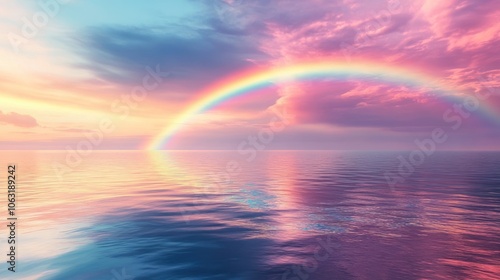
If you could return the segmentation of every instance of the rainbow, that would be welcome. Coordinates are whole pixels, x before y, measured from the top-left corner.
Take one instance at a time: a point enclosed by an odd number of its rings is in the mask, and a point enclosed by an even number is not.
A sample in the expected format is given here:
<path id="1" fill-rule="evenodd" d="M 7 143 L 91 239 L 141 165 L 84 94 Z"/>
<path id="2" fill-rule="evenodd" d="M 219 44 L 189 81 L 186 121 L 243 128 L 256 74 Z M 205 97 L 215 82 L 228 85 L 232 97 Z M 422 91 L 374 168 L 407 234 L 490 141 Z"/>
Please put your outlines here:
<path id="1" fill-rule="evenodd" d="M 421 70 L 412 69 L 366 61 L 357 62 L 320 61 L 322 62 L 307 62 L 294 64 L 290 66 L 276 67 L 262 70 L 262 69 L 241 73 L 230 77 L 215 84 L 208 88 L 202 93 L 200 98 L 188 106 L 186 110 L 181 114 L 169 125 L 162 130 L 159 134 L 146 144 L 145 149 L 152 150 L 158 150 L 163 149 L 173 136 L 177 132 L 182 128 L 185 123 L 195 116 L 231 99 L 269 86 L 289 81 L 326 78 L 343 80 L 350 79 L 356 79 L 376 81 L 398 85 L 404 85 L 429 88 L 441 94 L 442 99 L 449 101 L 462 101 L 455 90 L 449 90 L 446 85 L 438 83 L 435 78 L 425 74 Z M 481 112 L 496 122 L 499 120 L 499 115 L 492 107 L 481 103 Z"/>

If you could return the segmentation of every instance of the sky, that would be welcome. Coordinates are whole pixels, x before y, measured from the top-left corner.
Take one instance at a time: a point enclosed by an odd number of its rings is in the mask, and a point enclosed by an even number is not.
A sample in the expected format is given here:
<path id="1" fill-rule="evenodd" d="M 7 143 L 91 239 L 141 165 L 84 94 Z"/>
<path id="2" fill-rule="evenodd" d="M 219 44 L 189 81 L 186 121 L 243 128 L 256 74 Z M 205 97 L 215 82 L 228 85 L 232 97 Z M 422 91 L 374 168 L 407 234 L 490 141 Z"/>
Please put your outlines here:
<path id="1" fill-rule="evenodd" d="M 496 0 L 417 0 L 413 1 L 381 0 L 246 1 L 240 0 L 210 1 L 192 0 L 152 1 L 42 0 L 38 1 L 3 1 L 0 16 L 0 149 L 66 150 L 147 149 L 157 139 L 168 136 L 169 141 L 162 141 L 158 149 L 240 149 L 244 146 L 267 149 L 404 150 L 416 148 L 416 142 L 431 138 L 436 129 L 444 131 L 446 140 L 437 143 L 442 150 L 500 150 L 500 21 L 500 6 Z M 293 77 L 270 81 L 271 85 L 249 91 L 183 118 L 179 117 L 227 81 L 236 81 L 254 73 L 276 69 L 285 69 L 310 62 L 337 65 L 357 64 L 399 69 L 418 77 L 431 77 L 412 83 L 361 78 L 354 75 L 297 79 Z M 178 129 L 164 136 L 165 130 L 177 125 Z M 427 84 L 432 79 L 439 88 Z"/>

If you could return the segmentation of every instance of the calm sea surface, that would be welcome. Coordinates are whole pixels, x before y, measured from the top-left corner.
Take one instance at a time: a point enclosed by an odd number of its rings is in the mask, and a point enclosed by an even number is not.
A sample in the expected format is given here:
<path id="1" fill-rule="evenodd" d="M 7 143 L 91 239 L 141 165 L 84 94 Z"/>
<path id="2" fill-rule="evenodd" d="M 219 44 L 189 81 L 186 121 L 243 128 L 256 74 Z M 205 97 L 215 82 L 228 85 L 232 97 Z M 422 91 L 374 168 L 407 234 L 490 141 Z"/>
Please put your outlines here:
<path id="1" fill-rule="evenodd" d="M 390 188 L 383 173 L 398 171 L 398 154 L 407 157 L 408 152 L 375 152 L 293 151 L 259 152 L 252 161 L 234 151 L 220 152 L 94 152 L 81 158 L 67 157 L 67 152 L 0 152 L 0 181 L 5 187 L 8 163 L 17 165 L 17 258 L 15 274 L 7 271 L 7 230 L 2 226 L 0 244 L 2 259 L 0 279 L 103 279 L 107 280 L 146 279 L 367 279 L 500 279 L 500 153 L 474 152 L 442 152 L 432 155 L 400 184 Z M 7 216 L 6 187 L 1 201 L 4 224 Z"/>

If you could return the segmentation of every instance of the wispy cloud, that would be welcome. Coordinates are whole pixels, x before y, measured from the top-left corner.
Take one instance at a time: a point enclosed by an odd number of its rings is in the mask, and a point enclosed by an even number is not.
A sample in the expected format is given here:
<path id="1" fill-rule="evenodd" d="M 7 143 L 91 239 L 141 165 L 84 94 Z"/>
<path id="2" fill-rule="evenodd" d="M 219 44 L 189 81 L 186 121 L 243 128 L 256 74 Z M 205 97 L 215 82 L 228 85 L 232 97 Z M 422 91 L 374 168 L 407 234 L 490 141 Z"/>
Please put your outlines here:
<path id="1" fill-rule="evenodd" d="M 4 114 L 1 110 L 0 113 L 0 123 L 21 127 L 30 128 L 40 126 L 35 118 L 29 115 L 19 114 L 15 112 L 5 113 Z"/>
<path id="2" fill-rule="evenodd" d="M 391 0 L 363 1 L 359 0 L 267 1 L 218 0 L 212 1 L 193 0 L 171 4 L 155 3 L 120 8 L 120 14 L 109 14 L 91 2 L 75 2 L 65 6 L 51 22 L 17 54 L 13 54 L 9 42 L 0 42 L 0 55 L 5 62 L 0 68 L 0 99 L 12 113 L 0 113 L 0 124 L 7 130 L 38 133 L 41 138 L 65 139 L 93 127 L 96 120 L 127 103 L 126 94 L 143 79 L 145 66 L 156 67 L 169 74 L 158 88 L 151 92 L 140 108 L 131 110 L 127 127 L 109 138 L 127 147 L 153 136 L 170 123 L 191 103 L 196 101 L 208 86 L 249 68 L 290 65 L 308 59 L 333 60 L 367 59 L 421 70 L 458 92 L 474 93 L 500 90 L 499 52 L 500 46 L 500 13 L 496 0 L 419 0 L 413 1 Z M 204 122 L 191 124 L 180 133 L 194 140 L 187 141 L 194 149 L 204 139 L 216 139 L 217 147 L 234 146 L 234 141 L 248 134 L 251 128 L 259 125 L 267 109 L 281 105 L 294 115 L 294 126 L 289 131 L 309 131 L 314 126 L 315 143 L 330 141 L 331 132 L 339 128 L 352 132 L 352 141 L 348 141 L 347 132 L 342 139 L 345 143 L 358 143 L 359 134 L 387 133 L 384 141 L 396 143 L 409 134 L 425 130 L 439 121 L 446 105 L 432 93 L 416 88 L 361 81 L 318 81 L 280 85 L 257 92 L 250 97 L 230 101 L 202 115 Z M 464 126 L 457 145 L 469 146 L 479 142 L 487 146 L 498 145 L 496 126 L 478 122 L 474 115 L 469 121 L 479 126 Z M 0 30 L 11 32 L 22 29 L 22 16 L 31 17 L 40 10 L 40 6 L 9 3 L 1 13 Z M 282 143 L 297 141 L 309 137 L 282 133 Z M 80 10 L 94 10 L 99 17 L 95 20 L 79 17 Z M 500 97 L 493 95 L 486 101 L 493 108 L 500 108 Z M 117 1 L 104 4 L 110 11 Z M 171 9 L 180 9 L 175 18 Z M 34 117 L 14 112 L 30 112 Z M 58 113 L 65 118 L 55 118 Z"/>

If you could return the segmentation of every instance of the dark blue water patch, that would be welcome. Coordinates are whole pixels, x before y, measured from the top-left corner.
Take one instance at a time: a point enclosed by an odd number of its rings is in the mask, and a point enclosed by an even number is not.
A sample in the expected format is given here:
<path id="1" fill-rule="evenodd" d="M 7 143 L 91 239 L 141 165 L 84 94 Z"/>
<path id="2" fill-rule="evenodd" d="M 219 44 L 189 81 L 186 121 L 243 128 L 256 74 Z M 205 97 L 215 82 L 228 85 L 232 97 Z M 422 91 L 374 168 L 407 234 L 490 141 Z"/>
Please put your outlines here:
<path id="1" fill-rule="evenodd" d="M 168 218 L 173 214 L 157 211 L 136 211 L 129 209 L 126 215 L 101 217 L 99 222 L 91 227 L 81 229 L 81 233 L 92 238 L 92 243 L 53 260 L 55 267 L 63 270 L 50 279 L 112 279 L 110 271 L 122 267 L 130 268 L 127 273 L 136 277 L 133 279 L 260 279 L 264 276 L 259 260 L 265 248 L 272 246 L 273 241 L 268 239 L 247 237 L 253 232 L 253 228 L 230 226 L 221 223 L 206 221 L 186 223 Z M 248 218 L 256 215 L 253 213 L 239 213 Z M 90 267 L 93 273 L 87 273 Z"/>

